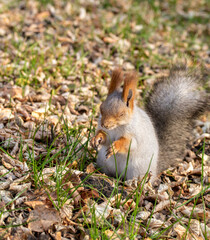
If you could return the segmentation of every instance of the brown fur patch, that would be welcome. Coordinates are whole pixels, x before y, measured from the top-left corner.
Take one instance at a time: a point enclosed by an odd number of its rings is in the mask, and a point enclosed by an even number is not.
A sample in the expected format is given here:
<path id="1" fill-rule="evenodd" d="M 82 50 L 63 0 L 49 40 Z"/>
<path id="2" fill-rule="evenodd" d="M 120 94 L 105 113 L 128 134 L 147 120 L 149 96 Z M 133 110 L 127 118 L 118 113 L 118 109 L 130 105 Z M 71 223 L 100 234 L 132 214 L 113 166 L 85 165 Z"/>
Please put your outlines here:
<path id="1" fill-rule="evenodd" d="M 129 90 L 132 90 L 132 96 L 130 100 L 129 101 L 129 106 L 133 111 L 134 103 L 135 95 L 136 91 L 136 87 L 138 79 L 137 78 L 137 74 L 134 72 L 133 72 L 126 74 L 126 77 L 125 77 L 123 90 L 122 97 L 125 103 L 126 102 L 127 102 L 129 94 Z"/>
<path id="2" fill-rule="evenodd" d="M 100 136 L 105 142 L 106 139 L 106 134 L 103 130 L 99 129 L 97 132 L 96 136 Z"/>
<path id="3" fill-rule="evenodd" d="M 113 116 L 111 116 L 107 114 L 103 114 L 102 118 L 101 119 L 101 125 L 108 129 L 112 126 L 116 124 L 117 123 L 117 119 Z"/>
<path id="4" fill-rule="evenodd" d="M 119 88 L 123 80 L 123 72 L 121 68 L 115 68 L 112 73 L 111 81 L 109 87 L 108 91 L 108 95 L 112 93 L 118 88 Z"/>
<path id="5" fill-rule="evenodd" d="M 131 139 L 124 137 L 120 137 L 119 139 L 113 142 L 112 146 L 110 146 L 107 150 L 106 158 L 108 159 L 110 157 L 115 154 L 119 153 L 123 154 L 127 154 L 128 152 L 131 140 Z"/>
<path id="6" fill-rule="evenodd" d="M 122 153 L 128 153 L 128 151 L 131 139 L 130 141 L 130 139 L 125 137 L 122 137 L 120 138 L 114 142 L 114 146 L 117 151 L 117 152 Z"/>

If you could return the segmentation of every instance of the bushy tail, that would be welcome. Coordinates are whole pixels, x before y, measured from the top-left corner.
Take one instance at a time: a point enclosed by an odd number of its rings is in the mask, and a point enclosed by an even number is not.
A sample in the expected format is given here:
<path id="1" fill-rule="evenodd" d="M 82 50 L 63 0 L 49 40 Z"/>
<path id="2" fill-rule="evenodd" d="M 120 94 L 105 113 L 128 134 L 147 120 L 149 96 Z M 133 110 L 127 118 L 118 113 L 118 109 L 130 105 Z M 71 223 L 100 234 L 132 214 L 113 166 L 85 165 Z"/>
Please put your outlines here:
<path id="1" fill-rule="evenodd" d="M 146 105 L 146 110 L 152 119 L 157 133 L 160 145 L 160 152 L 158 168 L 158 173 L 174 164 L 176 158 L 182 157 L 183 151 L 185 149 L 187 140 L 189 137 L 192 130 L 193 122 L 192 120 L 204 112 L 209 106 L 209 98 L 204 91 L 200 91 L 197 89 L 204 84 L 204 78 L 198 70 L 192 70 L 183 65 L 175 66 L 171 69 L 169 78 L 163 78 L 154 85 L 154 88 L 147 100 Z"/>

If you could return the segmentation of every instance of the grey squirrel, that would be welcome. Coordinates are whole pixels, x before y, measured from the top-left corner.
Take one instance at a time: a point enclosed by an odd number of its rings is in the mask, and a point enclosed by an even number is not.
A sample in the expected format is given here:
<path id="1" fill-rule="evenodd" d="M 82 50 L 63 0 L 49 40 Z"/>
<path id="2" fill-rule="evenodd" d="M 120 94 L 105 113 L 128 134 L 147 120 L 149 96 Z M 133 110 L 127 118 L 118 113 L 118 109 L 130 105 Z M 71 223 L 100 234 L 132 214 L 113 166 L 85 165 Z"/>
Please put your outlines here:
<path id="1" fill-rule="evenodd" d="M 100 106 L 100 113 L 96 135 L 91 139 L 91 143 L 94 148 L 100 147 L 98 152 L 97 163 L 98 167 L 109 176 L 116 176 L 116 173 L 127 179 L 131 179 L 135 177 L 143 177 L 147 171 L 150 164 L 150 170 L 152 173 L 152 181 L 162 171 L 166 169 L 174 163 L 176 158 L 179 158 L 183 152 L 188 138 L 192 130 L 193 123 L 193 119 L 197 117 L 204 112 L 207 106 L 207 94 L 197 89 L 204 84 L 201 72 L 193 71 L 184 65 L 176 65 L 171 68 L 169 76 L 155 83 L 154 87 L 146 101 L 145 110 L 140 109 L 135 102 L 135 97 L 137 81 L 137 77 L 136 73 L 124 73 L 121 68 L 116 68 L 112 74 L 111 82 L 108 89 L 108 95 L 106 99 Z M 124 82 L 123 89 L 120 85 Z"/>

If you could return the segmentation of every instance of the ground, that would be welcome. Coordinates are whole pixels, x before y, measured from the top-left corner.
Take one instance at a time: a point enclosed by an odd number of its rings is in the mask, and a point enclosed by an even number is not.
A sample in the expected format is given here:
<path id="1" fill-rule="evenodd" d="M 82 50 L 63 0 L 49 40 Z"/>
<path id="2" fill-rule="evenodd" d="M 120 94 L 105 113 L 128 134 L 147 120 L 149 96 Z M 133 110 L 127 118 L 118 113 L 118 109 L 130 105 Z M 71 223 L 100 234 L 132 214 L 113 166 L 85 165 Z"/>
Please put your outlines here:
<path id="1" fill-rule="evenodd" d="M 73 1 L 57 0 L 1 0 L 0 5 L 0 185 L 0 239 L 157 239 L 209 239 L 210 235 L 210 193 L 209 120 L 207 113 L 196 121 L 194 132 L 185 152 L 185 156 L 175 168 L 171 168 L 164 172 L 154 186 L 148 181 L 149 175 L 144 180 L 122 181 L 108 177 L 99 172 L 95 165 L 96 153 L 91 147 L 89 142 L 95 131 L 100 103 L 105 98 L 110 77 L 109 72 L 117 65 L 121 65 L 126 70 L 136 70 L 138 74 L 137 103 L 143 107 L 145 98 L 157 78 L 167 75 L 171 64 L 179 59 L 187 58 L 192 64 L 208 71 L 210 63 L 209 41 L 209 22 L 208 1 L 202 0 L 189 1 L 177 0 L 168 1 L 108 0 L 77 0 Z M 210 90 L 207 82 L 205 89 Z"/>

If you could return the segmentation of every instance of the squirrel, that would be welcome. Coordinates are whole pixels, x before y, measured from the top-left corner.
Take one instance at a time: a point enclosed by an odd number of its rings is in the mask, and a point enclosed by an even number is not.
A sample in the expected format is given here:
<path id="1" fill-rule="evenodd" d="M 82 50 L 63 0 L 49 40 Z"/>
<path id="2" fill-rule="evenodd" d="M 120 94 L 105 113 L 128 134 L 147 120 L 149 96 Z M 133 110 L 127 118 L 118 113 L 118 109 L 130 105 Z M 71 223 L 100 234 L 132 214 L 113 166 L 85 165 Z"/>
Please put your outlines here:
<path id="1" fill-rule="evenodd" d="M 203 85 L 204 80 L 201 74 L 196 70 L 193 71 L 189 68 L 182 64 L 171 67 L 169 76 L 161 79 L 155 83 L 153 88 L 146 101 L 145 110 L 143 110 L 136 105 L 135 100 L 136 91 L 138 78 L 135 72 L 126 73 L 120 68 L 114 69 L 108 89 L 108 95 L 106 99 L 100 106 L 100 113 L 96 135 L 91 140 L 91 144 L 96 150 L 100 146 L 97 158 L 97 165 L 105 174 L 115 177 L 116 175 L 129 179 L 143 177 L 149 169 L 152 174 L 152 181 L 164 170 L 173 165 L 176 159 L 180 157 L 184 152 L 185 146 L 193 128 L 193 119 L 201 115 L 207 109 L 207 94 L 203 91 L 199 91 L 198 88 Z M 124 82 L 123 89 L 120 85 Z"/>

